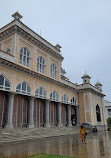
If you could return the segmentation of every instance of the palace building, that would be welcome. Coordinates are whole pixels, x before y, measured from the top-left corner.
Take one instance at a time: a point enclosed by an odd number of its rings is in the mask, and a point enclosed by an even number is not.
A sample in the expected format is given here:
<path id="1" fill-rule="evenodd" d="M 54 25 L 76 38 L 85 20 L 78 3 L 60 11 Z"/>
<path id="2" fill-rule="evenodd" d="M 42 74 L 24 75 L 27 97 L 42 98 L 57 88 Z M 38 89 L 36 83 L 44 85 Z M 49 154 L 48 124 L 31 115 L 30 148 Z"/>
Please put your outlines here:
<path id="1" fill-rule="evenodd" d="M 49 127 L 60 126 L 58 127 L 67 126 L 72 126 L 73 121 L 73 125 L 77 126 L 84 122 L 90 123 L 92 125 L 96 125 L 99 127 L 104 127 L 106 124 L 106 119 L 104 113 L 104 95 L 102 92 L 102 87 L 101 83 L 97 82 L 94 86 L 90 84 L 90 76 L 85 73 L 82 78 L 83 80 L 83 84 L 79 85 L 73 83 L 68 80 L 65 76 L 65 70 L 61 66 L 63 58 L 60 52 L 61 47 L 58 43 L 55 47 L 24 24 L 21 21 L 22 16 L 17 12 L 12 15 L 14 20 L 0 29 L 0 128 L 8 128 L 25 127 L 29 128 L 40 127 Z"/>

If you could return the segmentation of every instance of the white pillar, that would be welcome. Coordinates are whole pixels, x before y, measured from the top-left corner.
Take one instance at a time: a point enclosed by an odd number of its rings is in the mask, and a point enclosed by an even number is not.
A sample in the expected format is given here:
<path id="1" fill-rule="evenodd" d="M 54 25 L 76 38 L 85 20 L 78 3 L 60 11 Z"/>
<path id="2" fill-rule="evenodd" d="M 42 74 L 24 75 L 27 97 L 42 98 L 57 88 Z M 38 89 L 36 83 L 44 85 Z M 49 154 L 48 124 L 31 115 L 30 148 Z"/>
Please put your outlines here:
<path id="1" fill-rule="evenodd" d="M 49 120 L 49 100 L 46 100 L 45 103 L 45 125 L 44 126 L 46 127 L 50 127 Z"/>
<path id="2" fill-rule="evenodd" d="M 9 98 L 8 111 L 8 118 L 7 123 L 5 127 L 8 128 L 13 128 L 13 121 L 12 123 L 13 117 L 13 110 L 14 98 L 15 94 L 11 93 L 9 93 Z"/>
<path id="3" fill-rule="evenodd" d="M 69 105 L 71 104 L 67 105 L 68 111 L 68 126 L 72 127 L 70 126 L 72 126 L 71 121 L 71 105 Z"/>
<path id="4" fill-rule="evenodd" d="M 76 126 L 79 126 L 79 107 L 77 106 L 75 107 L 76 113 Z"/>
<path id="5" fill-rule="evenodd" d="M 31 97 L 30 100 L 29 114 L 29 126 L 28 124 L 29 128 L 34 128 L 34 117 L 33 119 L 34 115 L 34 97 Z"/>
<path id="6" fill-rule="evenodd" d="M 58 127 L 62 127 L 61 118 L 61 103 L 58 103 L 58 126 L 57 124 Z"/>

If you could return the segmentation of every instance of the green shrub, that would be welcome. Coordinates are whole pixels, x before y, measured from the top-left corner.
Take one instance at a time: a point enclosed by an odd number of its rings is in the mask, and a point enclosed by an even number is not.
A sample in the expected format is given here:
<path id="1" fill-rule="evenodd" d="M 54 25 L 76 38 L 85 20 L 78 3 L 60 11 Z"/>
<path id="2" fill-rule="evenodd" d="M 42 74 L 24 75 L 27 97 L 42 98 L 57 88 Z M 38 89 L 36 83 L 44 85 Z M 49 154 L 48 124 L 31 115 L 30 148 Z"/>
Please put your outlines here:
<path id="1" fill-rule="evenodd" d="M 38 155 L 26 157 L 29 158 L 70 158 L 72 157 L 65 156 L 53 155 L 42 154 L 38 154 Z M 76 158 L 78 157 L 74 157 L 72 158 Z"/>
<path id="2" fill-rule="evenodd" d="M 111 126 L 111 118 L 110 116 L 107 120 L 107 124 L 110 128 Z"/>

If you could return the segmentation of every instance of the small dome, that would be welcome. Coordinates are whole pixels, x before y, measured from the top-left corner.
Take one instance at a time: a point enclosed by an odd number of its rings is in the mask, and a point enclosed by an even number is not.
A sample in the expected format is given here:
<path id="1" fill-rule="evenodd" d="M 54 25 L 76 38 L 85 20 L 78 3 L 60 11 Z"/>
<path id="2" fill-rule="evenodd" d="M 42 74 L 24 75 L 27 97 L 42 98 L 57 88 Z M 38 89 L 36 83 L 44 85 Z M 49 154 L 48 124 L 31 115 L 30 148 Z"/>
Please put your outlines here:
<path id="1" fill-rule="evenodd" d="M 91 78 L 86 72 L 85 70 L 85 74 L 81 77 L 83 80 L 83 84 L 90 84 L 90 80 Z"/>
<path id="2" fill-rule="evenodd" d="M 63 48 L 57 43 L 55 47 L 57 49 L 60 51 L 60 48 Z"/>
<path id="3" fill-rule="evenodd" d="M 95 85 L 96 86 L 102 86 L 102 85 L 98 80 Z"/>
<path id="4" fill-rule="evenodd" d="M 82 77 L 83 78 L 87 78 L 85 77 L 91 78 L 86 72 L 85 73 Z"/>

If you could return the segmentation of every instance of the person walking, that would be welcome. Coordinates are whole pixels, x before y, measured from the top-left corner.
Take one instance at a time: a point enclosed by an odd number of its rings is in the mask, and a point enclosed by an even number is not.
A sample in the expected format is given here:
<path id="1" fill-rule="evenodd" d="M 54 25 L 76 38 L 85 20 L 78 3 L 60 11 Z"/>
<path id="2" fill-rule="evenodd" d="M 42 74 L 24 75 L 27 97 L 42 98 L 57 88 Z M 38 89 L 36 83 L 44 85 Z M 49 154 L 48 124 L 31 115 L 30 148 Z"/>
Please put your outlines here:
<path id="1" fill-rule="evenodd" d="M 85 127 L 81 125 L 80 132 L 80 139 L 83 143 L 84 141 L 86 145 L 86 131 Z"/>

